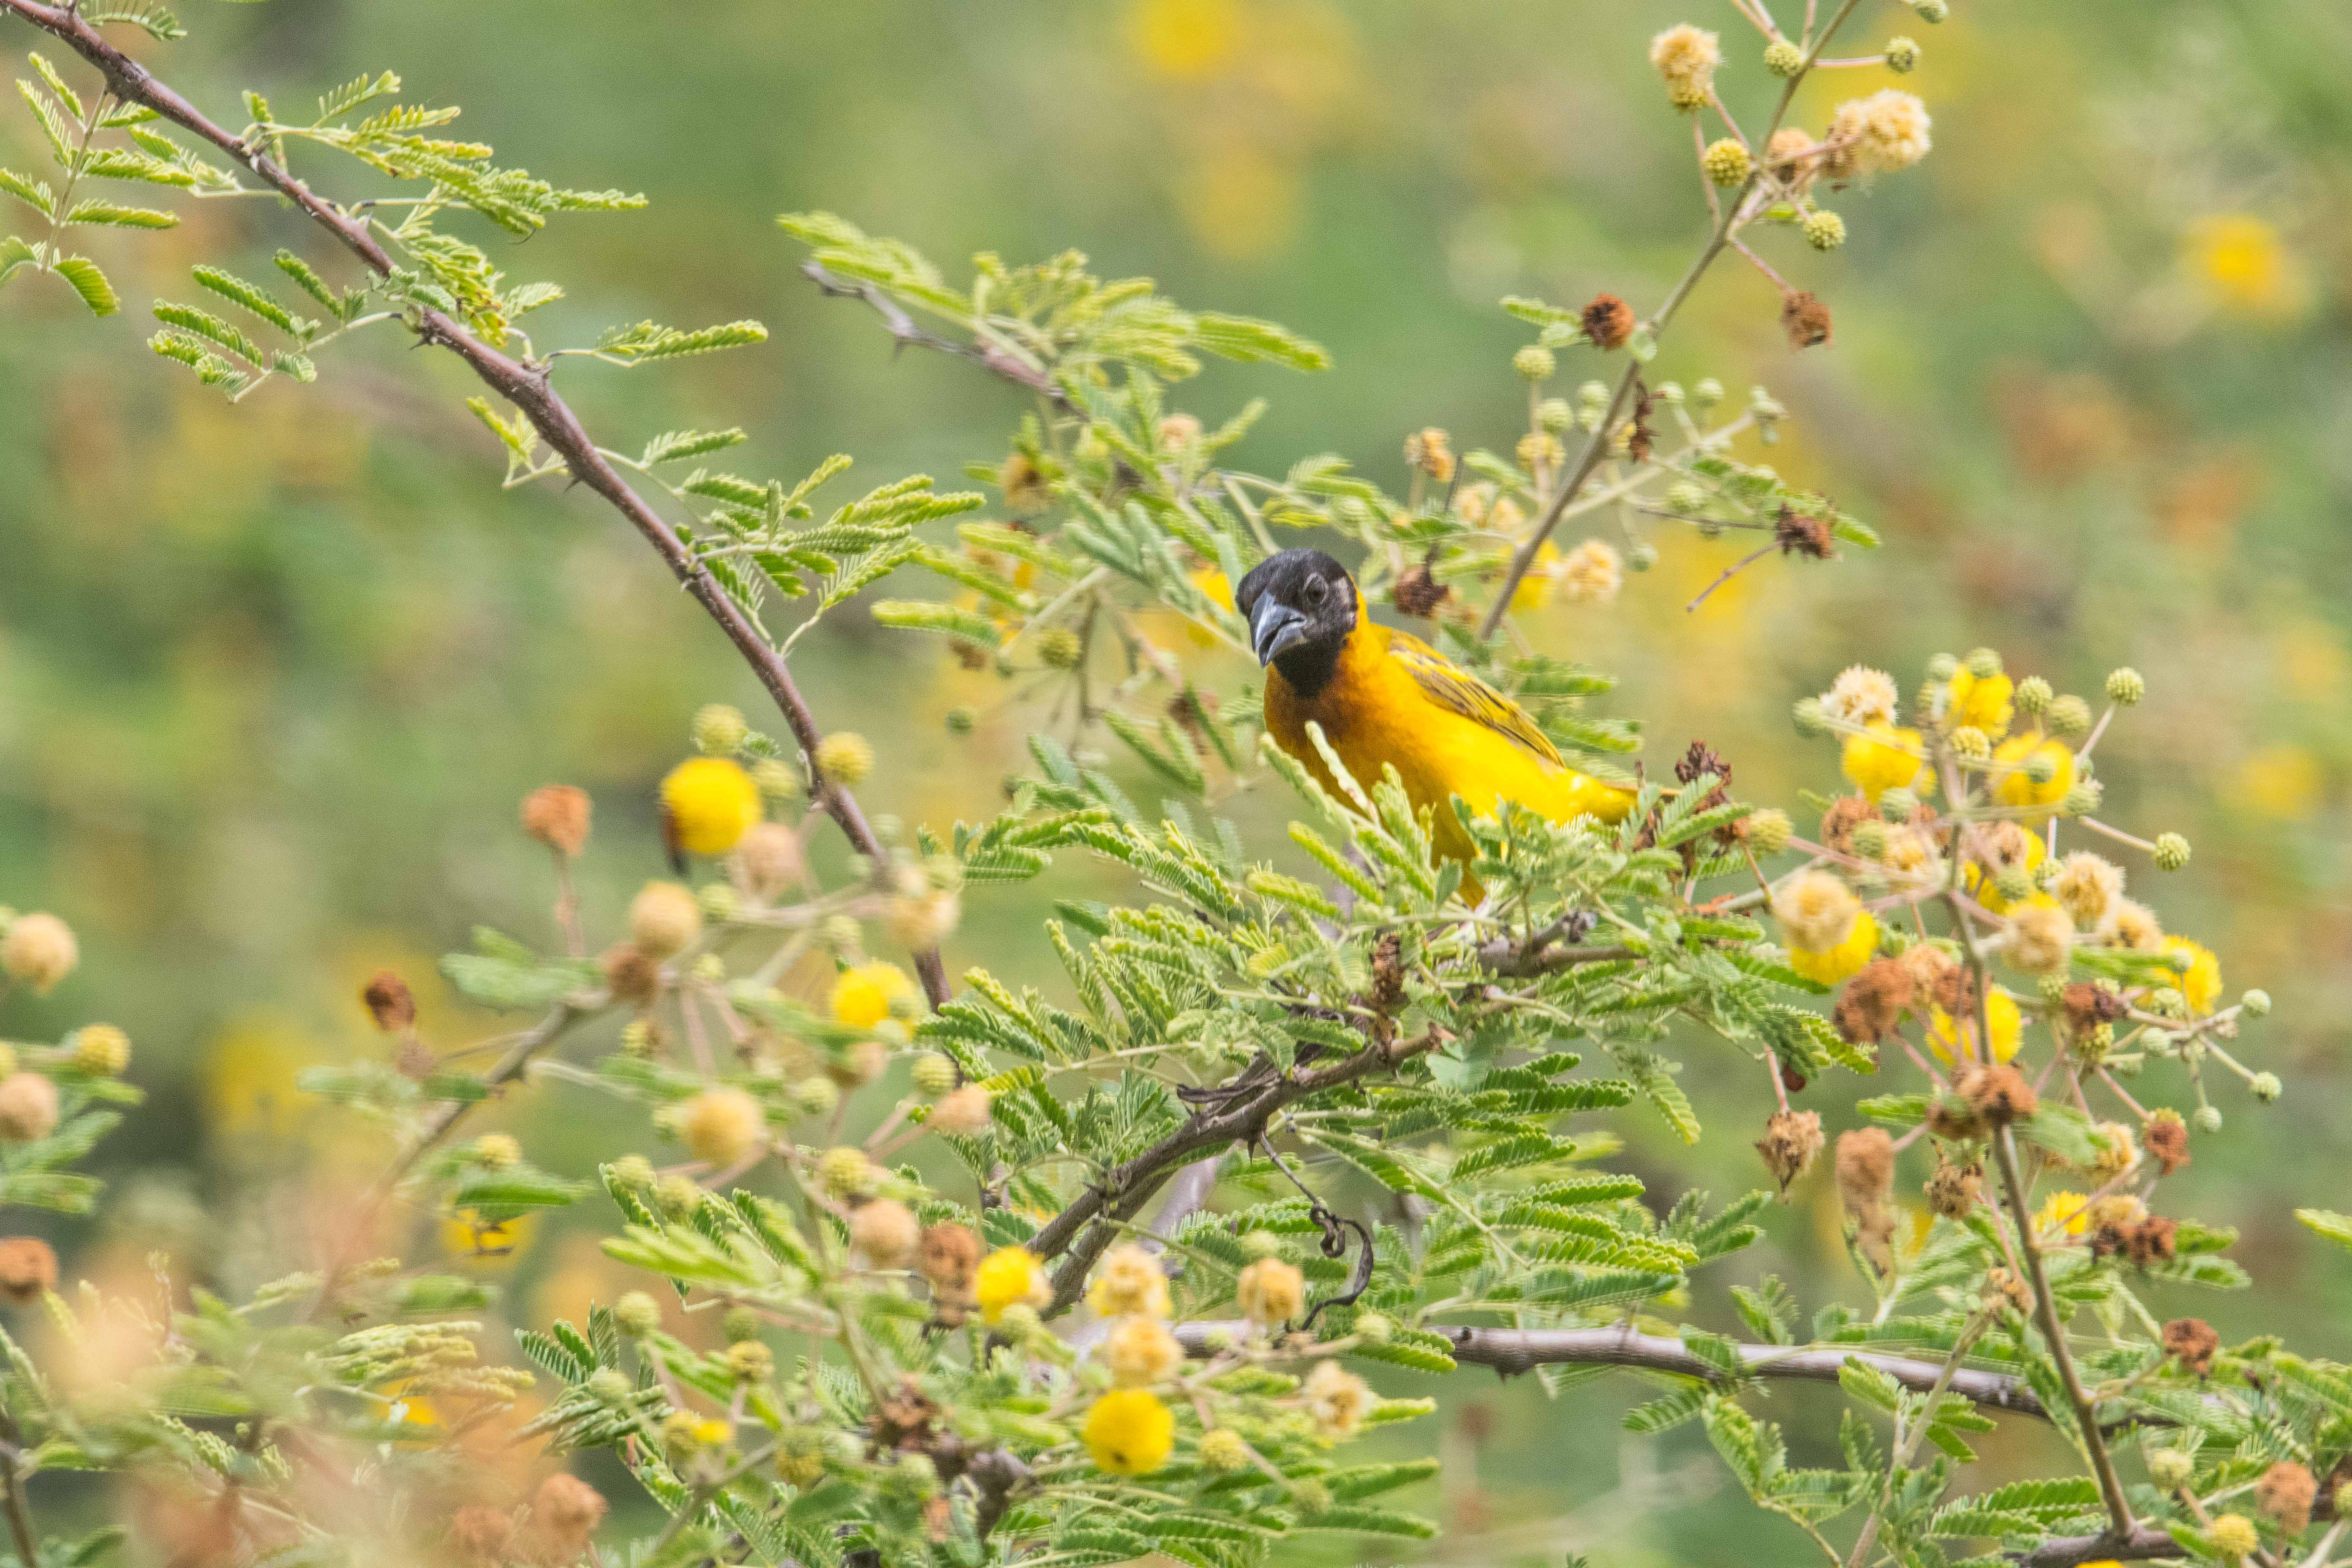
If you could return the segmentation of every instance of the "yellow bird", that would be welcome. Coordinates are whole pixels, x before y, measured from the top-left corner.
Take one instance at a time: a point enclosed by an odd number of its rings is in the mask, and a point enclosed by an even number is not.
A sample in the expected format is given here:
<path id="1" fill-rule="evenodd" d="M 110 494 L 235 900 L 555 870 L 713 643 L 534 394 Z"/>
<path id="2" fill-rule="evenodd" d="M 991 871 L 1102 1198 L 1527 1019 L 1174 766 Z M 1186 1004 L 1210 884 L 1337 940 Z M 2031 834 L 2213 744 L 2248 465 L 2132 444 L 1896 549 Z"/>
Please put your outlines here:
<path id="1" fill-rule="evenodd" d="M 1532 718 L 1516 703 L 1420 640 L 1372 622 L 1355 581 L 1337 561 L 1318 551 L 1297 548 L 1270 556 L 1243 578 L 1234 605 L 1250 626 L 1254 651 L 1266 669 L 1265 725 L 1276 742 L 1344 801 L 1306 730 L 1313 721 L 1359 783 L 1369 790 L 1393 765 L 1415 810 L 1429 809 L 1438 852 L 1459 861 L 1470 859 L 1474 847 L 1454 815 L 1448 797 L 1458 794 L 1476 813 L 1492 816 L 1506 798 L 1557 822 L 1589 814 L 1614 823 L 1631 808 L 1633 795 L 1569 767 Z"/>

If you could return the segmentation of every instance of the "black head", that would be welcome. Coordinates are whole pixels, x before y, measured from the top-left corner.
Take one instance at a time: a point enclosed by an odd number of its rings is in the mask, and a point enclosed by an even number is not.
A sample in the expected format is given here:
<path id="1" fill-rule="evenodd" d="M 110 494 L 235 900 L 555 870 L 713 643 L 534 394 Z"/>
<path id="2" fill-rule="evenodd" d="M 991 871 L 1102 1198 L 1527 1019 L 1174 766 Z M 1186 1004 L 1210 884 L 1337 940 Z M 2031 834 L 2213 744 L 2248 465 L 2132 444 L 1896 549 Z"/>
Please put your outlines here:
<path id="1" fill-rule="evenodd" d="M 1335 559 L 1317 550 L 1292 549 L 1272 556 L 1247 574 L 1236 589 L 1235 607 L 1250 626 L 1253 649 L 1262 664 L 1276 664 L 1293 686 L 1309 693 L 1328 680 L 1342 643 L 1357 625 L 1359 595 L 1352 577 Z"/>

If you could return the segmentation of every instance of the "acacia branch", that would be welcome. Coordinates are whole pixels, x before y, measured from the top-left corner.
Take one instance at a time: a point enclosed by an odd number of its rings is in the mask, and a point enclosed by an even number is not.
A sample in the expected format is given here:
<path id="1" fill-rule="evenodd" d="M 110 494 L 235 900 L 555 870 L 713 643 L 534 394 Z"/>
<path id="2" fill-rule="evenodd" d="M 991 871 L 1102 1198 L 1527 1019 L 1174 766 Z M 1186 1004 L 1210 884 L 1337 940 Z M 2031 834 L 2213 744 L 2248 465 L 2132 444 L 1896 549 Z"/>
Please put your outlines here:
<path id="1" fill-rule="evenodd" d="M 1004 350 L 989 344 L 958 342 L 918 326 L 911 315 L 873 283 L 844 280 L 814 259 L 804 262 L 800 269 L 825 296 L 862 300 L 879 315 L 898 347 L 917 346 L 975 362 L 1004 380 L 1043 396 L 1066 415 L 1081 412 L 1046 372 Z"/>
<path id="2" fill-rule="evenodd" d="M 1723 1383 L 1730 1380 L 1723 1369 L 1692 1353 L 1679 1340 L 1636 1331 L 1628 1325 L 1579 1329 L 1537 1330 L 1431 1325 L 1453 1342 L 1450 1353 L 1457 1363 L 1489 1367 L 1505 1376 L 1521 1374 L 1545 1364 L 1596 1364 L 1658 1372 Z M 1914 1391 L 1925 1393 L 1935 1388 L 1945 1363 L 1856 1349 L 1743 1343 L 1736 1346 L 1746 1375 L 1770 1380 L 1838 1382 L 1840 1369 L 1852 1361 L 1870 1365 Z M 1961 1369 L 1954 1372 L 1948 1389 L 1983 1405 L 2046 1421 L 2049 1412 L 2021 1378 L 1987 1371 Z M 1221 1335 L 1240 1339 L 1250 1327 L 1243 1322 L 1200 1321 L 1178 1325 L 1175 1333 L 1192 1354 L 1207 1355 L 1210 1342 Z"/>
<path id="3" fill-rule="evenodd" d="M 1591 435 L 1571 474 L 1554 496 L 1538 524 L 1520 545 L 1477 631 L 1480 642 L 1491 639 L 1541 548 L 1608 450 L 1622 410 L 1642 369 L 1641 361 L 1633 360 L 1620 378 L 1608 407 Z M 1654 337 L 1663 330 L 1717 258 L 1733 240 L 1749 199 L 1764 178 L 1764 166 L 1759 163 L 1731 197 L 1724 203 L 1706 245 L 1647 324 Z M 1847 0 L 1819 36 L 1808 44 L 1798 70 L 1788 79 L 1769 124 L 1757 145 L 1762 145 L 1783 122 L 1793 98 L 1829 40 L 1854 9 L 1859 0 Z"/>
<path id="4" fill-rule="evenodd" d="M 835 819 L 856 849 L 878 868 L 888 863 L 885 850 L 856 800 L 845 786 L 824 776 L 815 761 L 823 733 L 784 661 L 656 510 L 602 454 L 572 407 L 553 390 L 548 364 L 518 361 L 488 343 L 446 312 L 419 306 L 407 322 L 420 342 L 450 350 L 483 382 L 522 413 L 579 481 L 604 499 L 644 537 L 680 584 L 726 634 L 768 690 L 808 760 L 813 802 Z M 196 110 L 184 96 L 112 45 L 70 6 L 54 6 L 33 0 L 0 0 L 0 12 L 19 16 L 57 38 L 102 74 L 118 98 L 151 110 L 229 156 L 327 231 L 377 275 L 389 275 L 394 263 L 363 220 L 319 196 L 260 149 L 251 146 Z M 915 964 L 934 1007 L 949 998 L 944 969 L 935 947 L 915 954 Z"/>
<path id="5" fill-rule="evenodd" d="M 1434 1048 L 1443 1037 L 1434 1029 L 1413 1039 L 1382 1047 L 1374 1045 L 1316 1072 L 1283 1072 L 1258 1087 L 1238 1082 L 1220 1108 L 1197 1110 L 1184 1123 L 1146 1151 L 1090 1184 L 1027 1244 L 1041 1260 L 1069 1254 L 1054 1277 L 1054 1299 L 1047 1314 L 1063 1312 L 1076 1300 L 1091 1266 L 1110 1245 L 1122 1226 L 1140 1211 L 1172 1172 L 1235 1142 L 1251 1144 L 1263 1137 L 1273 1116 L 1285 1106 L 1327 1089 L 1339 1087 Z"/>
<path id="6" fill-rule="evenodd" d="M 0 1510 L 4 1510 L 16 1552 L 26 1568 L 34 1568 L 40 1559 L 24 1481 L 25 1468 L 20 1430 L 14 1417 L 0 1410 Z"/>
<path id="7" fill-rule="evenodd" d="M 2093 1535 L 2052 1538 L 2028 1552 L 2011 1554 L 2011 1560 L 2027 1568 L 2076 1568 L 2080 1564 L 2103 1561 L 2131 1561 L 2181 1558 L 2188 1555 L 2186 1550 L 2165 1531 L 2141 1526 L 2121 1534 L 2110 1531 Z"/>

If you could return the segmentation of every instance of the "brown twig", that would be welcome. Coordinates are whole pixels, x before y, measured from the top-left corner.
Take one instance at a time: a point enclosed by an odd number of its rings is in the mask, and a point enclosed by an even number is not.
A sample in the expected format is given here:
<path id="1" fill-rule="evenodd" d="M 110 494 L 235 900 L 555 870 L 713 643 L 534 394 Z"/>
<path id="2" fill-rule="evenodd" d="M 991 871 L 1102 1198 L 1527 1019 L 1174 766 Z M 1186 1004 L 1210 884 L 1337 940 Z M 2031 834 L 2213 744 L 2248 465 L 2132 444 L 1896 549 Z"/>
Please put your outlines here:
<path id="1" fill-rule="evenodd" d="M 1292 1071 L 1267 1079 L 1260 1089 L 1194 1112 L 1184 1123 L 1145 1152 L 1090 1184 L 1027 1244 L 1041 1260 L 1067 1255 L 1054 1278 L 1054 1299 L 1047 1315 L 1063 1312 L 1078 1299 L 1089 1268 L 1172 1172 L 1233 1142 L 1257 1142 L 1274 1114 L 1292 1102 L 1396 1066 L 1439 1045 L 1442 1036 L 1434 1029 L 1412 1040 L 1367 1048 L 1313 1072 Z"/>
<path id="2" fill-rule="evenodd" d="M 959 342 L 919 327 L 910 315 L 874 284 L 843 280 L 814 259 L 803 263 L 800 270 L 827 297 L 860 299 L 881 317 L 897 347 L 915 346 L 973 361 L 1006 381 L 1043 396 L 1063 414 L 1076 415 L 1083 413 L 1045 371 L 1009 353 L 993 346 Z"/>
<path id="3" fill-rule="evenodd" d="M 1722 1369 L 1690 1352 L 1678 1339 L 1640 1332 L 1626 1325 L 1580 1329 L 1536 1330 L 1439 1325 L 1431 1328 L 1452 1342 L 1450 1353 L 1457 1363 L 1490 1367 L 1503 1376 L 1520 1375 L 1546 1363 L 1608 1365 L 1676 1374 L 1718 1383 L 1727 1380 Z M 1924 1393 L 1936 1387 L 1945 1363 L 1858 1350 L 1746 1343 L 1737 1346 L 1745 1374 L 1762 1379 L 1836 1382 L 1842 1366 L 1855 1361 L 1880 1370 L 1906 1387 Z M 1953 1373 L 1948 1389 L 1991 1408 L 2046 1420 L 2046 1409 L 2021 1379 L 1992 1372 L 1959 1368 Z M 1196 1321 L 1179 1325 L 1174 1331 L 1192 1355 L 1206 1356 L 1212 1339 L 1245 1339 L 1249 1325 L 1240 1322 Z"/>
<path id="4" fill-rule="evenodd" d="M 20 1429 L 13 1415 L 0 1411 L 0 1505 L 5 1510 L 17 1553 L 25 1568 L 33 1568 L 40 1560 L 24 1482 Z"/>
<path id="5" fill-rule="evenodd" d="M 852 795 L 819 771 L 814 759 L 824 735 L 785 662 L 656 510 L 602 454 L 572 407 L 553 390 L 547 364 L 515 361 L 442 310 L 418 306 L 408 324 L 420 342 L 446 349 L 467 363 L 481 381 L 517 408 L 565 462 L 572 477 L 604 499 L 645 538 L 687 592 L 724 631 L 771 695 L 808 759 L 813 801 L 836 821 L 856 849 L 878 868 L 887 866 L 887 855 Z M 110 44 L 70 5 L 48 5 L 37 0 L 0 0 L 0 12 L 19 16 L 61 41 L 102 74 L 118 98 L 147 108 L 226 153 L 322 227 L 376 274 L 388 275 L 395 264 L 363 218 L 351 216 L 318 195 L 258 148 L 249 145 L 199 111 L 184 96 Z M 916 954 L 915 963 L 932 1005 L 942 1005 L 950 994 L 939 952 L 934 948 Z"/>

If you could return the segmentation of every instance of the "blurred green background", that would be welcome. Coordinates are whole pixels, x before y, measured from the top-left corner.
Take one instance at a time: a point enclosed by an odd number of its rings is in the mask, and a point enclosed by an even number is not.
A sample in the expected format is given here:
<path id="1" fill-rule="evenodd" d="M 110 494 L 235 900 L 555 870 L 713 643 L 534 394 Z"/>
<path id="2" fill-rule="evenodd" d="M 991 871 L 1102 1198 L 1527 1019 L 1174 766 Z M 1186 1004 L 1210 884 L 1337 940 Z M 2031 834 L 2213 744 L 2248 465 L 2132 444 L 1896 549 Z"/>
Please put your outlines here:
<path id="1" fill-rule="evenodd" d="M 1608 710 L 1646 719 L 1654 767 L 1704 735 L 1763 801 L 1832 786 L 1833 755 L 1792 735 L 1787 706 L 1858 659 L 1913 682 L 1930 652 L 1989 644 L 2069 691 L 2133 663 L 2152 692 L 2101 747 L 2114 818 L 2190 836 L 2196 860 L 2170 879 L 2135 860 L 2132 889 L 2278 1003 L 2244 1053 L 2288 1084 L 2273 1108 L 2220 1088 L 2230 1125 L 2168 1189 L 2184 1212 L 2240 1226 L 2256 1293 L 2158 1304 L 2352 1356 L 2352 1272 L 2292 1222 L 2296 1203 L 2352 1209 L 2352 14 L 2319 0 L 2241 5 L 1958 0 L 1948 24 L 1865 5 L 1838 54 L 1914 35 L 1937 147 L 1919 169 L 1837 197 L 1853 240 L 1827 258 L 1769 232 L 1758 247 L 1836 312 L 1835 343 L 1795 358 L 1780 336 L 1775 289 L 1735 256 L 1717 265 L 1670 336 L 1655 374 L 1769 386 L 1793 416 L 1769 461 L 1883 528 L 1875 555 L 1759 566 L 1685 614 L 1732 547 L 1677 538 L 1612 607 L 1554 604 L 1538 636 L 1624 678 Z M 971 365 L 890 349 L 871 316 L 810 290 L 772 215 L 819 206 L 915 244 L 952 270 L 983 247 L 1022 261 L 1073 246 L 1192 305 L 1273 317 L 1328 345 L 1339 368 L 1313 380 L 1223 366 L 1178 397 L 1212 422 L 1261 392 L 1276 402 L 1236 460 L 1266 468 L 1337 450 L 1402 489 L 1402 437 L 1424 424 L 1507 449 L 1525 417 L 1503 293 L 1658 300 L 1704 232 L 1688 135 L 1642 59 L 1650 32 L 1685 18 L 1724 32 L 1723 93 L 1752 128 L 1771 100 L 1755 35 L 1725 6 L 1318 0 L 868 0 L 860 5 L 306 0 L 236 8 L 197 1 L 164 73 L 225 120 L 248 83 L 289 103 L 388 66 L 416 102 L 465 104 L 460 130 L 560 184 L 645 190 L 650 213 L 565 220 L 526 244 L 490 241 L 509 275 L 562 281 L 572 299 L 533 321 L 541 345 L 626 321 L 765 320 L 769 345 L 655 373 L 574 365 L 562 384 L 613 446 L 681 425 L 746 426 L 750 471 L 795 475 L 838 449 L 866 481 L 999 461 L 1024 401 Z M 129 1028 L 150 1106 L 101 1152 L 118 1188 L 110 1218 L 56 1227 L 72 1271 L 131 1279 L 155 1245 L 232 1285 L 291 1267 L 317 1172 L 376 1158 L 363 1134 L 310 1113 L 291 1087 L 300 1065 L 377 1049 L 354 994 L 379 966 L 417 982 L 437 1045 L 480 1031 L 430 968 L 478 921 L 543 940 L 551 889 L 513 813 L 529 787 L 560 779 L 596 795 L 584 898 L 594 931 L 659 865 L 651 799 L 698 702 L 760 699 L 721 640 L 618 520 L 583 495 L 507 493 L 457 365 L 384 337 L 330 354 L 318 387 L 271 386 L 234 410 L 145 352 L 143 310 L 94 324 L 51 279 L 0 298 L 0 901 L 61 913 L 83 936 L 83 970 L 47 1002 L 12 998 L 4 1032 L 40 1039 L 96 1016 Z M 1409 1561 L 1802 1562 L 1811 1548 L 1732 1495 L 1693 1427 L 1660 1442 L 1620 1436 L 1625 1379 L 1543 1395 L 1465 1375 L 1443 1416 L 1448 1539 Z M 945 732 L 948 708 L 1000 696 L 929 641 L 883 633 L 847 609 L 797 657 L 823 721 L 867 732 L 884 757 L 868 807 L 933 825 L 984 816 L 1046 708 L 997 707 L 968 740 Z M 1754 1184 L 1755 1070 L 1695 1039 L 1686 1079 L 1714 1134 L 1694 1155 L 1633 1112 L 1622 1156 L 1659 1194 Z M 126 300 L 184 292 L 185 265 L 320 247 L 288 214 L 248 202 L 201 204 L 180 230 L 103 244 Z M 1722 1285 L 1778 1269 L 1811 1307 L 1861 1288 L 1835 1245 L 1834 1198 L 1819 1173 L 1692 1310 L 1723 1328 Z M 1073 860 L 1037 886 L 973 890 L 950 961 L 1044 980 L 1036 925 L 1047 897 L 1114 886 Z M 497 1110 L 545 1165 L 577 1169 L 642 1131 L 572 1089 L 550 1085 Z M 501 1262 L 514 1318 L 541 1319 L 614 1288 L 591 1243 L 551 1227 Z M 1895 79 L 1878 66 L 1829 73 L 1799 100 L 1803 123 Z M 1774 1394 L 1803 1456 L 1830 1443 L 1825 1391 Z M 2036 1454 L 2037 1433 L 1987 1439 L 1987 1483 Z M 37 153 L 19 115 L 0 143 L 20 166 Z M 352 183 L 317 153 L 299 167 L 331 192 Z M 1807 1097 L 1841 1126 L 1854 1085 Z M 1282 803 L 1247 798 L 1236 811 L 1270 828 Z"/>

